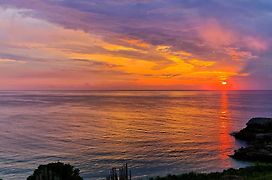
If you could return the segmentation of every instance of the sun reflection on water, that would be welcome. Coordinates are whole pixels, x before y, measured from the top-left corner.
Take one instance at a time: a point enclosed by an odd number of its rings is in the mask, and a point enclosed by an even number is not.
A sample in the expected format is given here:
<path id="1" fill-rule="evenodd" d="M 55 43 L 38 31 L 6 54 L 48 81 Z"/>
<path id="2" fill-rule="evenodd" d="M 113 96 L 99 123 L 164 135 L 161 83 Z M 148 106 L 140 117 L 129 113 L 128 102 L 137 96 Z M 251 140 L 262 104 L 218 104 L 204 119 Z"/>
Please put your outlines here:
<path id="1" fill-rule="evenodd" d="M 230 131 L 230 122 L 231 118 L 230 117 L 229 104 L 228 95 L 226 91 L 222 91 L 220 99 L 220 105 L 219 124 L 219 140 L 220 144 L 219 148 L 220 156 L 219 154 L 220 159 L 224 160 L 228 159 L 230 154 L 230 150 L 234 145 L 232 138 L 231 140 Z M 227 161 L 222 161 L 222 162 L 225 166 L 229 166 L 231 162 Z"/>

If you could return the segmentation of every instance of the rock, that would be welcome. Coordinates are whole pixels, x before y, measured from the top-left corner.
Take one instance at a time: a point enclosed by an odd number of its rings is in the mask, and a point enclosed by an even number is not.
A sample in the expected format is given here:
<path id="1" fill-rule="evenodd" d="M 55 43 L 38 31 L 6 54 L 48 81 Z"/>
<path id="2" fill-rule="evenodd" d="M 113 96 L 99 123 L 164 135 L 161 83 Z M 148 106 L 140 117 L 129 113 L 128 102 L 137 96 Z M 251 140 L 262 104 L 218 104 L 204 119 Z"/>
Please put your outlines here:
<path id="1" fill-rule="evenodd" d="M 253 118 L 248 121 L 247 125 L 246 123 L 247 127 L 238 132 L 232 133 L 233 136 L 238 139 L 246 141 L 249 145 L 247 147 L 243 147 L 235 151 L 233 155 L 231 157 L 241 160 L 251 161 L 272 162 L 272 118 Z"/>
<path id="2" fill-rule="evenodd" d="M 222 180 L 245 180 L 245 177 L 243 177 L 235 175 L 225 175 L 220 178 Z"/>
<path id="3" fill-rule="evenodd" d="M 261 138 L 265 139 L 270 138 L 272 139 L 272 118 L 254 118 L 250 119 L 246 125 L 248 126 L 238 132 L 235 132 L 230 135 L 233 135 L 235 138 L 247 141 L 253 141 L 257 139 L 255 138 Z"/>
<path id="4" fill-rule="evenodd" d="M 263 126 L 272 125 L 272 118 L 257 117 L 255 118 L 250 119 L 246 125 L 249 126 L 257 126 L 255 125 L 259 126 Z"/>
<path id="5" fill-rule="evenodd" d="M 258 141 L 265 141 L 272 142 L 272 133 L 258 133 L 255 135 L 255 139 Z"/>
<path id="6" fill-rule="evenodd" d="M 260 147 L 254 145 L 250 145 L 250 146 L 244 148 L 244 147 L 241 148 L 235 151 L 234 155 L 230 156 L 232 157 L 239 160 L 252 161 L 268 162 L 272 162 L 272 153 L 271 149 L 266 147 L 265 145 Z"/>

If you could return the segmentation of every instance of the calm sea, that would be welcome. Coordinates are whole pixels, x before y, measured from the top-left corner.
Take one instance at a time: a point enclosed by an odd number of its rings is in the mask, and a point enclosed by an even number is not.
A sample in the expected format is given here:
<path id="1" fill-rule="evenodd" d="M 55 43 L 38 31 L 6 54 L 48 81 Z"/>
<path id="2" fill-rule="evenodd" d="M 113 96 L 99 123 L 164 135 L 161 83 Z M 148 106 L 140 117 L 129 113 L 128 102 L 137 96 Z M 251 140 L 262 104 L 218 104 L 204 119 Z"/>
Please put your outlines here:
<path id="1" fill-rule="evenodd" d="M 257 116 L 272 116 L 272 91 L 233 91 L 227 92 L 211 91 L 71 91 L 1 91 L 0 95 L 0 178 L 16 180 L 25 179 L 38 165 L 56 161 L 68 162 L 80 169 L 82 176 L 86 179 L 97 179 L 105 177 L 109 169 L 115 166 L 118 167 L 127 161 L 132 170 L 132 174 L 136 179 L 172 173 L 181 173 L 193 171 L 203 172 L 218 171 L 232 167 L 242 167 L 249 164 L 236 161 L 227 156 L 242 144 L 228 134 L 243 127 L 249 118 Z"/>

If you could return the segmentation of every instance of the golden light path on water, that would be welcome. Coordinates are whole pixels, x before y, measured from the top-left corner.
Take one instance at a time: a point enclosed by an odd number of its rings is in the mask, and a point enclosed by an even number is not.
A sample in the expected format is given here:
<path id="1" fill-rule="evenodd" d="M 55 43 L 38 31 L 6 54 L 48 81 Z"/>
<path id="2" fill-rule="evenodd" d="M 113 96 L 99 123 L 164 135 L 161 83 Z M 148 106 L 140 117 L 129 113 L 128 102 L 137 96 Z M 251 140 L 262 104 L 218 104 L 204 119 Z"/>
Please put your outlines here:
<path id="1" fill-rule="evenodd" d="M 230 114 L 228 102 L 228 96 L 226 91 L 223 91 L 221 95 L 221 114 L 219 118 L 220 118 L 220 128 L 219 126 L 220 131 L 220 135 L 219 137 L 221 145 L 220 146 L 220 158 L 223 160 L 224 160 L 228 159 L 230 154 L 229 154 L 224 150 L 229 149 L 230 149 L 234 146 L 232 143 L 231 137 L 229 135 L 230 130 L 229 123 L 227 123 L 231 120 L 230 118 Z M 226 163 L 226 161 L 222 161 L 224 163 Z"/>

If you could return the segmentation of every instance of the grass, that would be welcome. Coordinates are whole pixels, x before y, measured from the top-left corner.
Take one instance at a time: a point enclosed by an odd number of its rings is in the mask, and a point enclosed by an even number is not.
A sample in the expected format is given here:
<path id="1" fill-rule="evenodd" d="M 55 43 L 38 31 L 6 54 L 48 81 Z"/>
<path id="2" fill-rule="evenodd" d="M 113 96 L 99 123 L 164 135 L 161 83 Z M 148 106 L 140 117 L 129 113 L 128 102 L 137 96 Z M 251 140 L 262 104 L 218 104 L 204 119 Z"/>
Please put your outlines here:
<path id="1" fill-rule="evenodd" d="M 227 180 L 271 180 L 272 178 L 272 164 L 257 164 L 257 165 L 244 168 L 236 169 L 232 169 L 224 170 L 223 172 L 207 173 L 190 173 L 178 175 L 169 175 L 165 177 L 160 177 L 152 178 L 149 180 L 204 180 L 202 179 L 209 180 L 222 180 L 220 179 Z"/>

